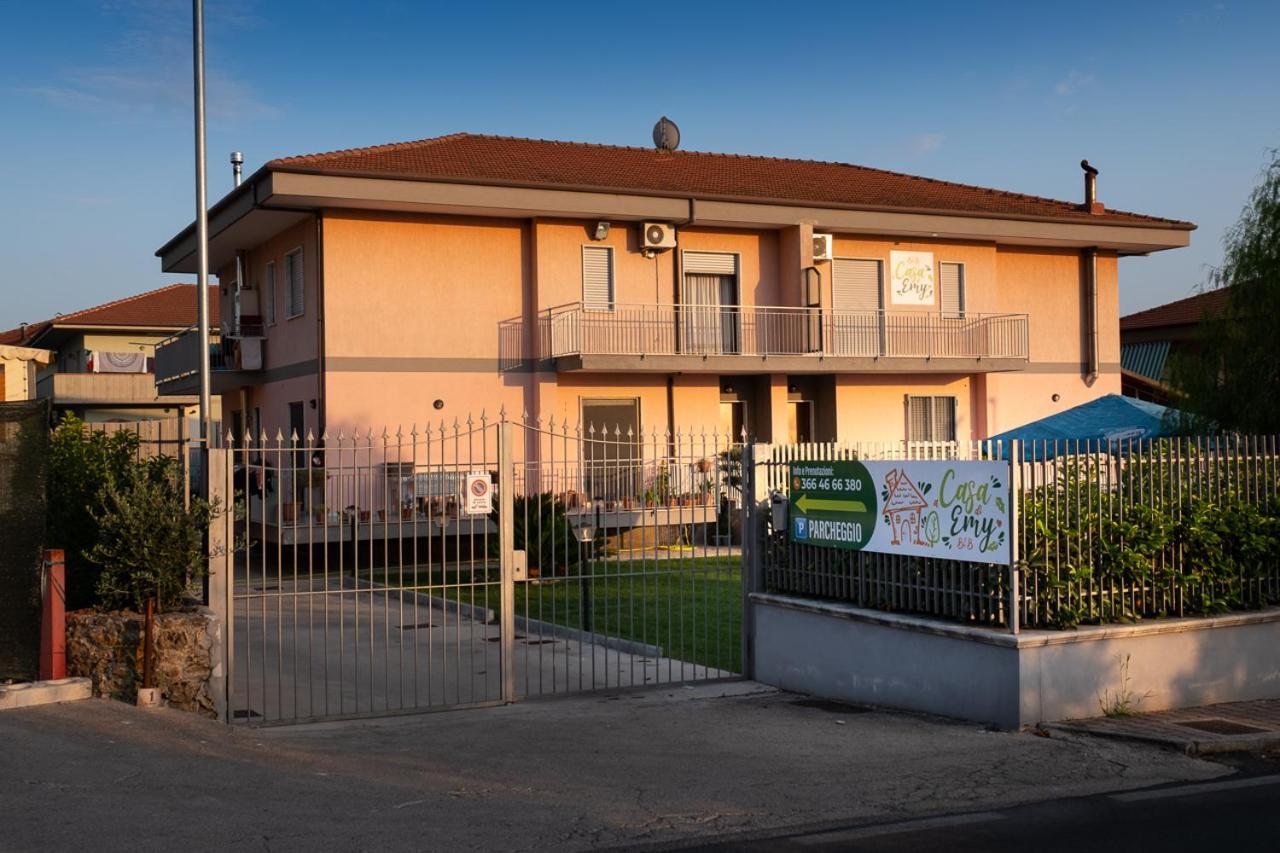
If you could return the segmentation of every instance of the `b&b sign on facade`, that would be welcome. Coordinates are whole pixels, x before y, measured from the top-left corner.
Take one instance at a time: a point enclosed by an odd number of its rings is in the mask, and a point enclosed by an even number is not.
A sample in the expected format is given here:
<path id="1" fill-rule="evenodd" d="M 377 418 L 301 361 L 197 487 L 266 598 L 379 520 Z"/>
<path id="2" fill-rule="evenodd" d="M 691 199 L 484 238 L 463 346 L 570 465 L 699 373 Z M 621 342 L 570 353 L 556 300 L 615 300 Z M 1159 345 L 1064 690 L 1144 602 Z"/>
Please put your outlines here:
<path id="1" fill-rule="evenodd" d="M 789 535 L 792 543 L 975 562 L 1009 564 L 1011 551 L 1009 467 L 1006 463 L 978 461 L 814 461 L 790 463 Z"/>

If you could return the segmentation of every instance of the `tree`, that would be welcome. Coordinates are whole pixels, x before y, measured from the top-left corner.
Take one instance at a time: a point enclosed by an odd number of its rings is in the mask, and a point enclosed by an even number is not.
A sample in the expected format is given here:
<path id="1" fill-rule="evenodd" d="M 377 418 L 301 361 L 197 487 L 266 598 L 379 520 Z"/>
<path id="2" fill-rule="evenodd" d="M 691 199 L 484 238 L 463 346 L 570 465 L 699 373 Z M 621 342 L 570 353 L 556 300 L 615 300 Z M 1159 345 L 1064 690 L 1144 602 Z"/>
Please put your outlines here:
<path id="1" fill-rule="evenodd" d="M 1257 434 L 1280 432 L 1280 337 L 1274 324 L 1280 316 L 1280 150 L 1271 150 L 1271 158 L 1237 223 L 1226 233 L 1224 263 L 1210 275 L 1209 288 L 1230 288 L 1221 314 L 1204 318 L 1198 333 L 1198 345 L 1172 360 L 1171 383 L 1184 398 L 1180 405 L 1187 417 L 1184 426 L 1197 431 L 1217 429 Z"/>
<path id="2" fill-rule="evenodd" d="M 86 557 L 102 567 L 97 586 L 98 605 L 104 609 L 133 608 L 140 611 L 147 597 L 156 597 L 158 609 L 169 609 L 182 602 L 190 583 L 205 573 L 204 535 L 218 508 L 194 496 L 184 507 L 183 480 L 175 458 L 162 456 L 134 462 L 120 477 L 104 482 L 97 500 L 101 508 L 93 514 L 99 539 L 89 550 Z"/>

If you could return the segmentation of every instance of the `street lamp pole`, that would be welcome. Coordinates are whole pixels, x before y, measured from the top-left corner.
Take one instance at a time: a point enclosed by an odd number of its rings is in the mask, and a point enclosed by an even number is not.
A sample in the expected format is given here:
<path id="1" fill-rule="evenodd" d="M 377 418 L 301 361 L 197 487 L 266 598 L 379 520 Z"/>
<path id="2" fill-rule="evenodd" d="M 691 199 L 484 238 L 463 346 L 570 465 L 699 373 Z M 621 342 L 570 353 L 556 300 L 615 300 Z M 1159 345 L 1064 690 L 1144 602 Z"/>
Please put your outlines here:
<path id="1" fill-rule="evenodd" d="M 208 242 L 205 111 L 204 0 L 193 0 L 194 82 L 195 159 L 196 163 L 196 220 L 198 263 L 197 276 L 197 292 L 200 390 L 199 401 L 199 429 L 201 460 L 202 480 L 208 483 L 206 470 L 212 430 L 211 413 L 210 344 L 208 278 Z M 204 493 L 205 487 L 203 482 L 200 492 Z"/>

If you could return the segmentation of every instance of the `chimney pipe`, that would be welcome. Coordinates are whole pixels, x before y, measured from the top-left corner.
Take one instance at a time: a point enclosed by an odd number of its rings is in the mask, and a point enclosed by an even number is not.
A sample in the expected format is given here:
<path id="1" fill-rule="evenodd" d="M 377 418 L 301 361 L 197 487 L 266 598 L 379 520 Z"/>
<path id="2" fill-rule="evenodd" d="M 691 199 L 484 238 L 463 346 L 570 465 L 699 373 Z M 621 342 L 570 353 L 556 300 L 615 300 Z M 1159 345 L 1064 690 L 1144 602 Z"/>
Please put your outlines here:
<path id="1" fill-rule="evenodd" d="M 1105 212 L 1104 206 L 1097 201 L 1097 180 L 1098 170 L 1085 159 L 1079 164 L 1084 171 L 1084 209 L 1090 213 L 1097 214 Z"/>
<path id="2" fill-rule="evenodd" d="M 244 161 L 243 154 L 237 150 L 230 153 L 230 162 L 233 168 L 234 186 L 239 187 L 242 182 L 242 166 Z"/>

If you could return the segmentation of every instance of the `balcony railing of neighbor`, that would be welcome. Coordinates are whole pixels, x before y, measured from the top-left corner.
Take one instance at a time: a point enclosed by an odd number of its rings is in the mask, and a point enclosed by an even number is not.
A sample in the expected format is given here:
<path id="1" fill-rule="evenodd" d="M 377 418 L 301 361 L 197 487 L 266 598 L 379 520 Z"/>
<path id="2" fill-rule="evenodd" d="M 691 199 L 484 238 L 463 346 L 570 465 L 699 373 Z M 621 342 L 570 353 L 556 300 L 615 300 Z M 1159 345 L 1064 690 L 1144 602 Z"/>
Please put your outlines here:
<path id="1" fill-rule="evenodd" d="M 769 306 L 616 304 L 603 310 L 572 302 L 540 313 L 536 331 L 537 352 L 546 357 L 589 355 L 671 356 L 675 355 L 808 356 L 866 358 L 968 358 L 1025 359 L 1028 355 L 1028 319 L 1026 314 L 967 314 L 961 317 L 946 317 L 933 313 L 876 311 L 854 312 L 825 309 Z M 521 323 L 511 320 L 500 328 L 504 349 L 519 343 Z"/>
<path id="2" fill-rule="evenodd" d="M 197 373 L 199 369 L 199 336 L 194 325 L 158 343 L 155 352 L 155 380 L 157 385 L 177 380 Z M 236 369 L 230 346 L 225 346 L 219 333 L 211 333 L 209 346 L 210 358 L 210 370 L 215 371 L 224 371 Z"/>

